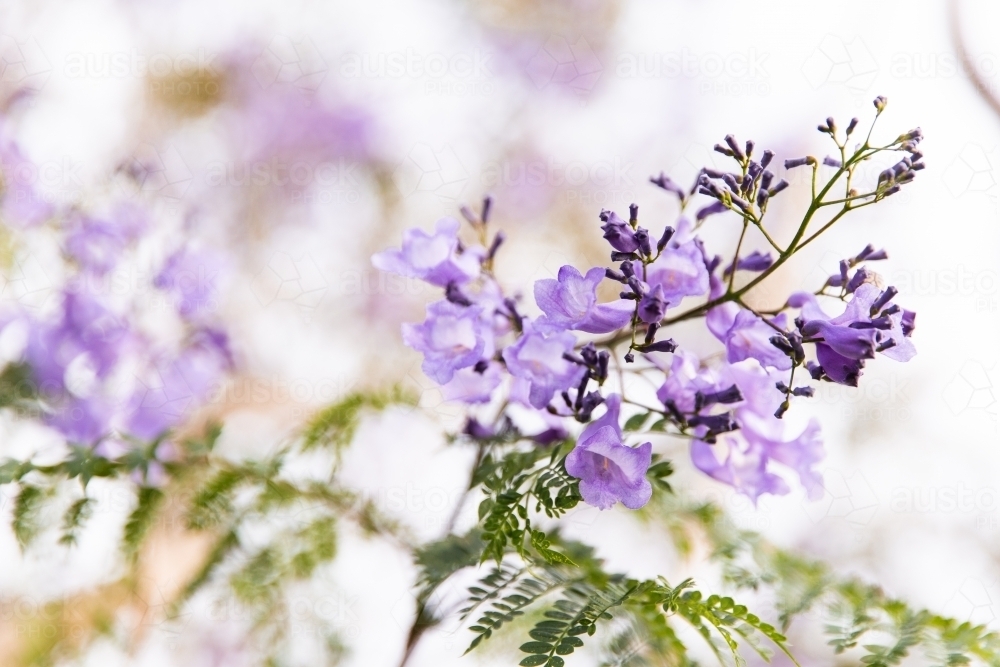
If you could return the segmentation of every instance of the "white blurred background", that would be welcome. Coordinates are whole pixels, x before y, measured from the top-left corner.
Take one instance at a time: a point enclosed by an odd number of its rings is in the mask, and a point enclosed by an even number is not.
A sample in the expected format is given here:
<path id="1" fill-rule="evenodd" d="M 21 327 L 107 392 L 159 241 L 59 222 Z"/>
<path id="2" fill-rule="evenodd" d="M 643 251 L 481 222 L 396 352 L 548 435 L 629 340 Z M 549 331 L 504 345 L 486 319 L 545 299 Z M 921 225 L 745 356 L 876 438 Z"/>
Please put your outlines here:
<path id="1" fill-rule="evenodd" d="M 789 158 L 827 150 L 815 126 L 825 117 L 869 119 L 876 94 L 891 101 L 879 124 L 884 139 L 920 125 L 928 168 L 900 195 L 854 214 L 779 273 L 760 304 L 802 286 L 816 285 L 869 242 L 891 254 L 880 269 L 902 294 L 896 300 L 917 312 L 917 358 L 904 366 L 885 359 L 870 364 L 860 390 L 829 385 L 795 409 L 820 416 L 826 437 L 825 498 L 810 504 L 800 492 L 751 503 L 698 474 L 678 448 L 676 486 L 722 503 L 737 524 L 863 577 L 916 604 L 1000 628 L 1000 442 L 998 435 L 1000 120 L 962 70 L 950 31 L 948 4 L 931 0 L 835 3 L 630 0 L 374 0 L 355 2 L 7 2 L 0 6 L 0 80 L 35 92 L 8 120 L 39 171 L 41 188 L 62 203 L 103 196 L 118 165 L 138 160 L 157 164 L 147 180 L 167 229 L 163 244 L 187 234 L 227 253 L 229 270 L 219 308 L 233 334 L 244 382 L 264 383 L 267 400 L 231 391 L 212 408 L 225 416 L 222 450 L 235 457 L 259 455 L 278 445 L 309 412 L 355 388 L 399 382 L 421 394 L 421 410 L 392 412 L 366 422 L 346 459 L 344 477 L 427 540 L 440 534 L 463 485 L 468 452 L 446 446 L 443 433 L 460 422 L 420 372 L 420 356 L 400 343 L 399 323 L 418 320 L 435 293 L 415 282 L 378 275 L 369 264 L 370 253 L 398 243 L 404 227 L 424 226 L 489 192 L 496 196 L 494 222 L 509 235 L 498 269 L 507 289 L 523 289 L 569 262 L 583 268 L 605 262 L 597 214 L 635 201 L 653 227 L 672 222 L 677 206 L 647 180 L 661 169 L 683 184 L 717 157 L 710 148 L 728 132 Z M 234 665 L 254 663 L 243 620 L 218 609 L 179 625 L 162 623 L 157 613 L 206 548 L 196 538 L 165 531 L 148 568 L 151 596 L 141 602 L 128 643 L 102 639 L 59 665 Z M 307 603 L 341 627 L 347 665 L 397 665 L 414 612 L 414 568 L 403 551 L 344 531 L 322 604 Z M 122 575 L 110 540 L 127 510 L 108 486 L 108 504 L 76 550 L 20 553 L 13 537 L 2 532 L 0 661 L 9 665 L 28 642 L 18 619 L 44 600 L 83 594 Z M 624 510 L 580 509 L 569 520 L 568 532 L 594 542 L 613 568 L 677 579 L 702 573 L 703 564 L 678 558 L 666 537 L 634 522 Z M 989 95 L 1000 95 L 1000 4 L 968 0 L 959 3 L 959 33 Z M 325 162 L 289 187 L 250 187 L 238 177 L 243 165 L 314 148 Z M 469 633 L 447 624 L 424 637 L 410 665 L 458 664 Z M 254 125 L 253 99 L 276 84 L 297 88 L 305 103 L 265 111 L 267 132 Z M 341 138 L 297 136 L 295 127 L 323 108 L 353 119 Z M 808 194 L 798 182 L 771 216 L 779 234 L 793 224 Z M 43 291 L 51 280 L 42 267 L 20 267 L 4 281 Z M 822 642 L 792 629 L 808 663 L 834 664 Z M 0 452 L 10 454 L 39 434 L 6 424 Z M 510 656 L 495 649 L 460 659 L 466 664 L 514 664 Z M 717 224 L 708 239 L 720 252 L 733 244 L 732 232 Z"/>

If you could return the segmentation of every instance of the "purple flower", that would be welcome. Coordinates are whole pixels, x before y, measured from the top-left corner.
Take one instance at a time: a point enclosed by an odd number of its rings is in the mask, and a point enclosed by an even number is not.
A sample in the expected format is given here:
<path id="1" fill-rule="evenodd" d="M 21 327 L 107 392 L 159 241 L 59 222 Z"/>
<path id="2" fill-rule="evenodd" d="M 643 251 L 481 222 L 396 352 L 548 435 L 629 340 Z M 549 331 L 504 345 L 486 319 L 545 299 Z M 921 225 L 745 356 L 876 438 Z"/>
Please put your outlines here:
<path id="1" fill-rule="evenodd" d="M 513 395 L 523 394 L 528 404 L 538 409 L 544 409 L 556 393 L 577 385 L 586 371 L 582 366 L 566 360 L 563 355 L 573 350 L 576 341 L 574 336 L 568 332 L 554 333 L 548 335 L 529 327 L 521 337 L 512 345 L 503 350 L 503 358 L 509 371 L 517 380 Z"/>
<path id="2" fill-rule="evenodd" d="M 631 226 L 627 223 L 614 212 L 607 210 L 603 210 L 600 215 L 600 219 L 605 223 L 600 227 L 604 232 L 604 237 L 615 250 L 628 253 L 636 251 L 639 247 L 639 241 L 635 238 L 635 233 Z"/>
<path id="3" fill-rule="evenodd" d="M 550 331 L 573 329 L 591 333 L 607 333 L 623 327 L 630 322 L 634 306 L 628 302 L 619 301 L 606 304 L 597 304 L 596 288 L 605 277 L 605 270 L 601 268 L 591 268 L 584 277 L 575 267 L 567 265 L 559 269 L 557 280 L 547 279 L 536 281 L 534 288 L 535 301 L 545 314 L 534 323 L 539 330 Z"/>
<path id="4" fill-rule="evenodd" d="M 32 370 L 34 378 L 43 392 L 58 392 L 66 389 L 66 374 L 71 364 L 84 365 L 98 378 L 103 379 L 109 374 L 119 358 L 129 334 L 128 326 L 117 316 L 92 297 L 77 291 L 64 294 L 60 319 L 55 323 L 33 323 L 30 327 L 25 357 Z"/>
<path id="5" fill-rule="evenodd" d="M 483 253 L 481 248 L 472 248 L 460 253 L 457 234 L 460 224 L 456 219 L 444 218 L 437 222 L 434 234 L 430 235 L 419 229 L 409 229 L 404 232 L 402 249 L 391 249 L 378 253 L 372 257 L 372 263 L 377 269 L 424 280 L 432 284 L 443 287 L 450 283 L 463 284 L 479 275 Z"/>
<path id="6" fill-rule="evenodd" d="M 770 343 L 770 339 L 779 332 L 753 313 L 731 302 L 727 302 L 710 310 L 706 316 L 706 325 L 716 338 L 726 345 L 728 363 L 734 363 L 751 358 L 756 359 L 762 366 L 784 370 L 791 369 L 791 361 L 787 355 Z M 723 284 L 713 275 L 711 297 L 715 298 L 723 293 Z M 772 320 L 777 327 L 784 329 L 785 325 L 783 313 Z"/>
<path id="7" fill-rule="evenodd" d="M 668 306 L 668 302 L 665 298 L 662 285 L 657 284 L 653 289 L 642 296 L 639 303 L 638 314 L 640 319 L 647 324 L 659 323 L 664 317 Z"/>
<path id="8" fill-rule="evenodd" d="M 427 319 L 422 324 L 404 324 L 402 328 L 404 343 L 425 355 L 422 368 L 426 375 L 440 384 L 450 383 L 457 370 L 472 366 L 485 357 L 492 356 L 493 340 L 492 331 L 484 321 L 482 308 L 478 306 L 464 307 L 445 301 L 438 301 L 427 306 Z"/>
<path id="9" fill-rule="evenodd" d="M 183 248 L 171 254 L 153 281 L 154 286 L 165 291 L 172 296 L 178 311 L 182 317 L 190 319 L 212 311 L 216 308 L 215 296 L 217 289 L 222 261 L 220 257 L 207 251 Z"/>
<path id="10" fill-rule="evenodd" d="M 774 385 L 782 377 L 753 364 L 744 362 L 728 366 L 727 371 L 745 399 L 735 406 L 734 414 L 739 430 L 722 438 L 714 446 L 700 440 L 692 441 L 692 459 L 696 467 L 715 479 L 730 485 L 754 500 L 764 493 L 780 495 L 789 492 L 788 484 L 771 470 L 771 462 L 780 463 L 795 473 L 811 499 L 817 499 L 823 492 L 822 477 L 814 468 L 824 456 L 818 423 L 812 420 L 800 432 L 794 432 L 789 424 L 772 416 L 784 397 Z"/>
<path id="11" fill-rule="evenodd" d="M 132 395 L 126 406 L 126 430 L 132 435 L 142 439 L 152 440 L 179 423 L 186 417 L 207 397 L 218 382 L 234 366 L 227 337 L 219 331 L 204 330 L 196 333 L 189 344 L 176 357 L 157 360 L 137 391 Z"/>
<path id="12" fill-rule="evenodd" d="M 872 274 L 872 281 L 863 282 L 857 286 L 843 313 L 832 318 L 821 309 L 814 295 L 806 293 L 792 294 L 788 304 L 801 309 L 802 331 L 804 336 L 820 339 L 815 343 L 817 359 L 827 377 L 838 383 L 857 386 L 866 359 L 873 358 L 876 351 L 898 361 L 907 361 L 917 353 L 908 335 L 913 329 L 907 327 L 907 317 L 912 323 L 912 314 L 889 304 L 895 293 L 894 289 L 883 290 L 878 287 L 876 275 Z"/>
<path id="13" fill-rule="evenodd" d="M 623 435 L 619 425 L 620 395 L 612 394 L 606 398 L 607 409 L 604 415 L 587 426 L 580 436 L 575 447 L 566 458 L 566 470 L 572 476 L 581 480 L 579 486 L 584 501 L 603 510 L 611 508 L 618 501 L 630 509 L 639 509 L 648 502 L 652 494 L 651 484 L 646 478 L 646 472 L 651 463 L 651 443 L 647 442 L 635 448 L 623 445 Z"/>
<path id="14" fill-rule="evenodd" d="M 503 377 L 502 366 L 496 362 L 483 362 L 471 368 L 466 368 L 456 371 L 451 381 L 442 386 L 442 394 L 445 400 L 462 402 L 467 404 L 488 403 L 491 399 L 493 391 L 501 384 Z"/>
<path id="15" fill-rule="evenodd" d="M 703 255 L 694 240 L 679 245 L 669 244 L 655 261 L 646 267 L 645 281 L 653 290 L 657 285 L 663 288 L 663 296 L 671 307 L 678 305 L 684 297 L 705 295 L 709 290 L 709 276 Z M 641 265 L 634 263 L 638 276 L 643 276 Z"/>
<path id="16" fill-rule="evenodd" d="M 65 242 L 66 253 L 75 259 L 82 269 L 99 276 L 105 274 L 116 265 L 127 245 L 137 239 L 145 226 L 146 220 L 139 210 L 130 206 L 121 206 L 107 219 L 79 216 L 73 218 Z"/>
<path id="17" fill-rule="evenodd" d="M 55 207 L 44 199 L 43 194 L 36 189 L 34 175 L 38 173 L 38 167 L 27 159 L 12 138 L 5 122 L 0 122 L 0 169 L 3 179 L 3 185 L 0 203 L 0 213 L 5 223 L 18 228 L 25 228 L 39 224 L 53 215 Z"/>
<path id="18" fill-rule="evenodd" d="M 719 375 L 710 369 L 702 367 L 700 361 L 696 355 L 684 349 L 679 349 L 674 352 L 668 375 L 664 383 L 657 391 L 657 396 L 661 403 L 667 404 L 671 400 L 681 412 L 689 413 L 695 411 L 696 399 L 696 394 L 700 392 L 706 394 L 718 391 L 728 386 Z"/>

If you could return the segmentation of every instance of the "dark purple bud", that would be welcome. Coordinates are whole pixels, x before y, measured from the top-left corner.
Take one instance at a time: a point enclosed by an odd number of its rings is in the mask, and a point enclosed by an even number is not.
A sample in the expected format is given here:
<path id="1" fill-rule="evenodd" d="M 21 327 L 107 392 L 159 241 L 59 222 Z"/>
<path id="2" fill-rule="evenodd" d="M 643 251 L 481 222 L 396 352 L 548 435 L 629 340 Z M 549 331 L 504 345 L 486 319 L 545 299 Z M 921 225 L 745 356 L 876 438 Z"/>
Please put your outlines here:
<path id="1" fill-rule="evenodd" d="M 712 215 L 727 211 L 729 209 L 721 202 L 714 202 L 698 210 L 695 217 L 697 221 L 701 221 Z"/>
<path id="2" fill-rule="evenodd" d="M 464 427 L 463 433 L 474 439 L 481 440 L 489 439 L 495 437 L 494 431 L 480 423 L 479 421 L 473 418 L 469 418 Z"/>
<path id="3" fill-rule="evenodd" d="M 925 168 L 925 164 L 921 162 L 912 165 L 911 170 L 913 172 L 919 171 L 924 169 Z"/>
<path id="4" fill-rule="evenodd" d="M 786 394 L 790 393 L 789 387 L 783 381 L 779 381 L 775 383 L 775 387 L 782 393 Z"/>
<path id="5" fill-rule="evenodd" d="M 915 163 L 922 159 L 923 153 L 916 150 L 910 151 L 910 158 L 913 163 Z"/>
<path id="6" fill-rule="evenodd" d="M 794 355 L 794 349 L 787 339 L 787 338 L 781 335 L 775 335 L 769 338 L 769 342 L 775 347 L 790 357 Z"/>
<path id="7" fill-rule="evenodd" d="M 626 282 L 626 277 L 621 273 L 610 268 L 606 268 L 605 272 L 605 276 L 609 279 L 617 281 L 622 283 Z"/>
<path id="8" fill-rule="evenodd" d="M 785 189 L 790 185 L 786 180 L 782 179 L 772 188 L 768 189 L 768 193 L 770 197 L 773 197 Z"/>
<path id="9" fill-rule="evenodd" d="M 761 189 L 758 193 L 756 202 L 759 208 L 763 209 L 769 197 L 768 191 L 765 189 Z"/>
<path id="10" fill-rule="evenodd" d="M 888 286 L 879 296 L 872 305 L 870 309 L 870 314 L 872 316 L 880 310 L 892 300 L 898 293 L 898 289 L 892 286 Z"/>
<path id="11" fill-rule="evenodd" d="M 645 294 L 645 289 L 636 276 L 634 275 L 627 278 L 627 283 L 631 289 L 633 293 L 641 296 Z"/>
<path id="12" fill-rule="evenodd" d="M 781 403 L 773 415 L 778 419 L 782 419 L 784 414 L 786 413 L 790 406 L 790 403 L 787 399 Z"/>
<path id="13" fill-rule="evenodd" d="M 726 143 L 729 147 L 732 152 L 741 162 L 745 161 L 746 157 L 741 149 L 737 143 L 734 136 L 731 134 L 725 137 L 724 139 Z"/>
<path id="14" fill-rule="evenodd" d="M 773 260 L 769 252 L 763 254 L 758 251 L 753 251 L 751 254 L 739 260 L 736 267 L 741 270 L 746 270 L 756 272 L 764 271 L 773 264 Z"/>
<path id="15" fill-rule="evenodd" d="M 597 363 L 598 356 L 596 348 L 593 342 L 589 342 L 583 347 L 580 354 L 588 366 L 593 366 Z"/>
<path id="16" fill-rule="evenodd" d="M 629 253 L 633 252 L 638 249 L 638 243 L 635 238 L 633 229 L 614 212 L 604 210 L 600 216 L 605 223 L 601 228 L 604 232 L 604 237 L 614 249 L 620 252 Z"/>
<path id="17" fill-rule="evenodd" d="M 723 182 L 734 192 L 739 190 L 739 184 L 733 174 L 727 173 L 722 176 Z"/>
<path id="18" fill-rule="evenodd" d="M 785 160 L 784 165 L 785 169 L 791 169 L 806 165 L 815 163 L 815 158 L 809 156 L 805 157 Z"/>
<path id="19" fill-rule="evenodd" d="M 903 309 L 902 313 L 901 326 L 904 336 L 909 337 L 915 329 L 915 322 L 916 312 Z"/>
<path id="20" fill-rule="evenodd" d="M 774 177 L 773 173 L 767 170 L 765 170 L 762 175 L 760 184 L 762 189 L 765 190 L 769 189 L 771 184 Z"/>
<path id="21" fill-rule="evenodd" d="M 598 356 L 597 373 L 597 379 L 599 383 L 603 383 L 608 378 L 608 369 L 610 353 L 605 350 L 600 352 Z"/>
<path id="22" fill-rule="evenodd" d="M 707 168 L 703 168 L 703 174 L 704 174 L 711 178 L 720 179 L 723 177 L 724 174 L 725 173 L 714 169 Z"/>
<path id="23" fill-rule="evenodd" d="M 804 386 L 802 387 L 797 387 L 792 390 L 792 395 L 800 397 L 810 397 L 814 396 L 814 390 L 812 387 Z"/>
<path id="24" fill-rule="evenodd" d="M 878 317 L 866 322 L 867 321 L 858 321 L 850 323 L 848 326 L 855 329 L 870 329 L 887 330 L 892 328 L 892 323 L 888 317 Z"/>
<path id="25" fill-rule="evenodd" d="M 901 188 L 899 184 L 893 186 L 886 190 L 883 194 L 884 198 L 892 195 L 898 193 Z"/>
<path id="26" fill-rule="evenodd" d="M 469 298 L 465 296 L 457 285 L 453 282 L 447 284 L 445 292 L 445 296 L 448 301 L 457 305 L 464 306 L 471 306 L 472 302 Z"/>
<path id="27" fill-rule="evenodd" d="M 698 426 L 703 425 L 708 427 L 710 432 L 716 434 L 735 430 L 740 427 L 730 413 L 715 415 L 696 415 L 689 419 L 688 423 L 693 426 Z"/>
<path id="28" fill-rule="evenodd" d="M 587 362 L 581 357 L 571 352 L 563 352 L 562 358 L 573 363 L 583 366 L 588 366 Z"/>
<path id="29" fill-rule="evenodd" d="M 766 168 L 772 160 L 774 156 L 774 152 L 768 149 L 763 152 L 762 158 L 760 163 L 762 167 Z"/>
<path id="30" fill-rule="evenodd" d="M 493 203 L 493 198 L 489 194 L 484 197 L 482 210 L 481 219 L 484 224 L 489 222 L 490 217 Z"/>
<path id="31" fill-rule="evenodd" d="M 675 194 L 682 200 L 684 199 L 686 194 L 684 190 L 662 172 L 656 177 L 650 177 L 650 182 L 667 191 Z"/>
<path id="32" fill-rule="evenodd" d="M 825 156 L 823 162 L 824 165 L 833 167 L 838 168 L 842 167 L 842 164 L 840 160 L 837 160 L 829 156 Z"/>
<path id="33" fill-rule="evenodd" d="M 887 317 L 896 314 L 902 310 L 899 305 L 894 304 L 889 307 L 885 309 L 880 313 L 880 317 Z"/>
<path id="34" fill-rule="evenodd" d="M 848 260 L 841 260 L 839 264 L 840 276 L 841 281 L 840 284 L 842 285 L 847 283 L 849 279 L 848 276 L 849 269 L 851 265 Z"/>
<path id="35" fill-rule="evenodd" d="M 806 368 L 810 375 L 814 380 L 818 381 L 823 378 L 824 371 L 822 366 L 811 361 L 806 363 Z"/>
<path id="36" fill-rule="evenodd" d="M 619 298 L 626 300 L 639 300 L 640 296 L 633 292 L 623 292 L 625 291 L 619 293 Z"/>
<path id="37" fill-rule="evenodd" d="M 726 389 L 717 392 L 704 394 L 702 400 L 703 406 L 709 406 L 717 403 L 722 404 L 730 404 L 742 401 L 744 397 L 737 386 L 734 384 Z"/>
<path id="38" fill-rule="evenodd" d="M 859 123 L 859 119 L 855 117 L 850 122 L 846 130 L 846 135 L 849 136 L 851 135 L 858 124 Z"/>
<path id="39" fill-rule="evenodd" d="M 897 141 L 918 141 L 923 138 L 922 131 L 919 127 L 908 132 L 900 137 Z"/>
<path id="40" fill-rule="evenodd" d="M 633 352 L 629 352 L 624 355 L 624 359 L 626 363 L 633 363 L 634 361 L 634 355 L 631 353 Z"/>
<path id="41" fill-rule="evenodd" d="M 896 341 L 892 339 L 888 339 L 877 346 L 876 349 L 877 352 L 882 352 L 886 350 L 896 346 Z"/>
<path id="42" fill-rule="evenodd" d="M 874 105 L 878 113 L 880 113 L 884 110 L 886 106 L 888 101 L 885 96 L 877 96 L 873 102 Z"/>
<path id="43" fill-rule="evenodd" d="M 651 344 L 654 341 L 656 333 L 660 326 L 658 322 L 653 322 L 648 325 L 647 330 L 645 334 L 644 343 L 647 345 Z"/>
<path id="44" fill-rule="evenodd" d="M 673 339 L 667 339 L 651 343 L 640 348 L 642 352 L 674 352 L 677 346 Z"/>
<path id="45" fill-rule="evenodd" d="M 487 260 L 491 260 L 495 257 L 496 253 L 506 238 L 505 234 L 501 231 L 498 231 L 494 237 L 487 254 Z"/>
<path id="46" fill-rule="evenodd" d="M 749 211 L 751 207 L 749 203 L 745 200 L 735 195 L 730 195 L 730 199 L 733 204 L 739 208 L 744 211 Z"/>
<path id="47" fill-rule="evenodd" d="M 635 275 L 634 268 L 631 261 L 624 261 L 619 267 L 623 275 L 627 278 L 631 277 Z"/>
<path id="48" fill-rule="evenodd" d="M 639 253 L 649 258 L 652 254 L 652 251 L 648 231 L 640 226 L 635 232 L 634 236 L 638 244 Z"/>
<path id="49" fill-rule="evenodd" d="M 629 205 L 630 217 L 630 225 L 634 225 L 637 221 L 638 212 L 638 208 L 637 204 L 633 203 Z"/>
<path id="50" fill-rule="evenodd" d="M 460 208 L 460 213 L 469 223 L 474 225 L 478 224 L 479 220 L 472 211 L 467 205 L 462 205 Z"/>
<path id="51" fill-rule="evenodd" d="M 860 267 L 854 274 L 845 286 L 846 293 L 854 293 L 861 285 L 874 279 L 876 274 L 864 267 Z"/>
<path id="52" fill-rule="evenodd" d="M 724 147 L 719 144 L 714 144 L 713 150 L 729 157 L 734 157 L 734 153 L 731 149 Z"/>
<path id="53" fill-rule="evenodd" d="M 506 297 L 503 302 L 506 307 L 515 327 L 519 331 L 521 331 L 523 327 L 523 317 L 519 315 L 514 298 Z"/>
<path id="54" fill-rule="evenodd" d="M 658 284 L 640 300 L 638 311 L 639 318 L 644 322 L 648 324 L 660 322 L 665 315 L 668 305 L 664 295 L 663 286 Z"/>
<path id="55" fill-rule="evenodd" d="M 611 261 L 618 262 L 622 262 L 626 261 L 637 260 L 638 256 L 633 252 L 626 252 L 612 251 L 611 256 Z"/>
<path id="56" fill-rule="evenodd" d="M 748 140 L 745 144 L 745 153 L 747 158 L 751 157 L 755 146 L 754 142 L 752 140 Z"/>
<path id="57" fill-rule="evenodd" d="M 661 252 L 666 246 L 669 242 L 675 232 L 674 228 L 670 226 L 666 226 L 661 236 L 656 245 L 657 252 Z"/>
<path id="58" fill-rule="evenodd" d="M 558 427 L 554 427 L 545 430 L 537 434 L 529 437 L 531 440 L 542 447 L 547 447 L 567 439 L 569 435 L 566 430 Z"/>

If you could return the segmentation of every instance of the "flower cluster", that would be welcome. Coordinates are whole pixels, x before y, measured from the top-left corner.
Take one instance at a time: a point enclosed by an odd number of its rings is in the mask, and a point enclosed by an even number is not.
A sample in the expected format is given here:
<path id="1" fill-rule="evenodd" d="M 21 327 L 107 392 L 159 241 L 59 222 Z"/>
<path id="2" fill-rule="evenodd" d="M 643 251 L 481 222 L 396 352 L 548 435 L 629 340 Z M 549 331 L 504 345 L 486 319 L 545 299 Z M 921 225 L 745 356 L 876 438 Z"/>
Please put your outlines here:
<path id="1" fill-rule="evenodd" d="M 854 118 L 842 133 L 831 118 L 818 128 L 836 144 L 837 157 L 786 159 L 783 170 L 810 167 L 813 197 L 793 237 L 780 243 L 763 224 L 770 201 L 789 187 L 769 150 L 757 154 L 753 141 L 740 144 L 731 134 L 715 150 L 733 161 L 733 171 L 703 168 L 692 187 L 684 189 L 663 173 L 649 180 L 679 200 L 681 213 L 674 224 L 651 228 L 640 224 L 638 205 L 630 205 L 627 219 L 615 211 L 601 210 L 599 218 L 613 265 L 585 270 L 563 265 L 555 277 L 534 283 L 535 310 L 506 295 L 491 271 L 504 235 L 488 233 L 492 199 L 486 198 L 481 214 L 462 209 L 478 241 L 464 244 L 457 219 L 440 220 L 434 233 L 407 230 L 402 247 L 376 254 L 372 263 L 380 269 L 418 278 L 444 289 L 444 299 L 428 306 L 424 323 L 403 325 L 404 342 L 424 355 L 423 372 L 441 385 L 446 398 L 498 409 L 493 428 L 473 414 L 464 433 L 482 443 L 498 443 L 501 424 L 510 443 L 511 405 L 521 405 L 548 427 L 542 434 L 522 436 L 544 447 L 573 420 L 587 424 L 563 463 L 566 473 L 577 479 L 583 500 L 604 510 L 619 502 L 632 509 L 644 505 L 653 490 L 645 475 L 653 460 L 651 442 L 631 447 L 619 422 L 623 404 L 657 418 L 649 432 L 689 439 L 692 463 L 701 471 L 756 500 L 762 493 L 787 494 L 791 488 L 781 468 L 794 474 L 812 499 L 822 494 L 822 478 L 817 466 L 825 454 L 816 420 L 794 427 L 784 419 L 793 399 L 813 396 L 816 381 L 858 386 L 866 362 L 882 355 L 901 362 L 912 358 L 915 314 L 894 303 L 898 292 L 869 267 L 888 255 L 872 246 L 841 262 L 840 270 L 814 292 L 795 292 L 775 309 L 753 307 L 747 293 L 847 213 L 897 193 L 922 167 L 919 128 L 879 147 L 869 139 L 847 148 L 859 122 Z M 710 253 L 699 235 L 700 228 L 723 214 L 741 227 L 735 251 L 729 259 Z M 700 319 L 724 353 L 703 358 L 665 334 L 677 323 Z M 608 371 L 612 362 L 622 370 L 654 379 L 659 406 L 648 406 L 623 395 L 626 387 Z M 896 152 L 906 156 L 883 171 L 869 191 L 859 192 L 853 184 L 859 164 Z M 619 299 L 603 303 L 597 297 L 604 281 L 620 284 Z M 876 119 L 885 108 L 885 98 L 876 99 Z M 754 234 L 765 247 L 749 250 Z"/>

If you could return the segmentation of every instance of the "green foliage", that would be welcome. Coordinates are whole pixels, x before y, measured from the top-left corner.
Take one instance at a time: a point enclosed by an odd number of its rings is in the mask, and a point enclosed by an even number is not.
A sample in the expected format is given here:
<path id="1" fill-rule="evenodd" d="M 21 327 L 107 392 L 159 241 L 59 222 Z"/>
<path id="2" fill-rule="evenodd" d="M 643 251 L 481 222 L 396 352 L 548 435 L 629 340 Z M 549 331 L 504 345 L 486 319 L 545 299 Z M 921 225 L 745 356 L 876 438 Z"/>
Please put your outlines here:
<path id="1" fill-rule="evenodd" d="M 319 447 L 330 447 L 337 451 L 352 442 L 363 409 L 382 410 L 391 404 L 414 403 L 414 399 L 404 393 L 398 387 L 386 392 L 353 392 L 341 400 L 317 413 L 305 428 L 302 438 L 303 451 Z"/>
<path id="2" fill-rule="evenodd" d="M 39 531 L 38 520 L 39 511 L 46 494 L 42 488 L 32 485 L 22 484 L 14 505 L 12 521 L 12 526 L 16 539 L 23 550 L 36 536 Z"/>
<path id="3" fill-rule="evenodd" d="M 61 544 L 68 545 L 75 545 L 78 537 L 78 532 L 85 522 L 89 518 L 92 513 L 93 507 L 93 500 L 86 495 L 72 503 L 63 516 L 62 531 L 63 533 L 59 540 Z"/>
<path id="4" fill-rule="evenodd" d="M 140 486 L 137 492 L 137 504 L 129 516 L 124 527 L 122 546 L 125 553 L 130 557 L 134 558 L 140 549 L 143 539 L 147 534 L 155 519 L 158 509 L 164 498 L 163 492 L 159 489 L 147 486 Z"/>

